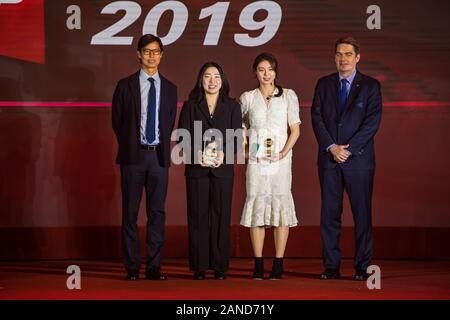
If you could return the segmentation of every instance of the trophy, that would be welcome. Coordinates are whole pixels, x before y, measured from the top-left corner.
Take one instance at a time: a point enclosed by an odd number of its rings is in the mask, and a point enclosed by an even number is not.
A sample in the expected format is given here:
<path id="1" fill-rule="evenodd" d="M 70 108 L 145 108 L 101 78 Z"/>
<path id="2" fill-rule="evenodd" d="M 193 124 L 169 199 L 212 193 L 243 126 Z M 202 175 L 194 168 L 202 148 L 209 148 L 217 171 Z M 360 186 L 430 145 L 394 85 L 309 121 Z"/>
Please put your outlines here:
<path id="1" fill-rule="evenodd" d="M 220 156 L 219 152 L 221 151 L 221 141 L 214 136 L 209 136 L 211 137 L 205 137 L 204 141 L 203 152 L 203 161 L 206 165 L 210 166 L 214 166 L 214 161 L 219 160 Z"/>
<path id="2" fill-rule="evenodd" d="M 267 157 L 271 157 L 274 153 L 274 142 L 272 138 L 265 138 L 264 141 L 264 156 Z"/>
<path id="3" fill-rule="evenodd" d="M 249 151 L 251 160 L 259 163 L 266 164 L 271 163 L 267 158 L 272 157 L 275 153 L 275 141 L 273 137 L 264 132 L 261 133 L 255 134 L 250 136 L 250 146 Z"/>

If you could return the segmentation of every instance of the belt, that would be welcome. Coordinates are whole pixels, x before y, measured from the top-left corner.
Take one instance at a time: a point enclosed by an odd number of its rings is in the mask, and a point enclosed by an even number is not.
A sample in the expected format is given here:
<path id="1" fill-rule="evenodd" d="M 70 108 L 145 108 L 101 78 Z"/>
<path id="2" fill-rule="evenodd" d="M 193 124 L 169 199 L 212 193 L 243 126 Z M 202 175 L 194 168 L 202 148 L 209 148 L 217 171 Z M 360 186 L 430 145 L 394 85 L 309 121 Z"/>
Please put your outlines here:
<path id="1" fill-rule="evenodd" d="M 146 145 L 142 145 L 141 143 L 141 149 L 149 151 L 153 151 L 157 150 L 157 147 L 159 146 L 155 145 L 154 146 Z"/>

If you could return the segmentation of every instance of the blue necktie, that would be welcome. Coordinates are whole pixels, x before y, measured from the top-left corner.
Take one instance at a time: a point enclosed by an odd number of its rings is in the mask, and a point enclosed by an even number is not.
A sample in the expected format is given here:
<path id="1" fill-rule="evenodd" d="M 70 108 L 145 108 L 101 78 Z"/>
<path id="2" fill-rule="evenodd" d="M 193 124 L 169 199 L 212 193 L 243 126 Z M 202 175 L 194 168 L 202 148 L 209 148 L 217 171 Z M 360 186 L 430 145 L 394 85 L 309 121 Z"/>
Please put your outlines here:
<path id="1" fill-rule="evenodd" d="M 147 116 L 145 134 L 146 139 L 149 144 L 153 143 L 155 141 L 155 137 L 156 113 L 156 96 L 155 83 L 155 79 L 154 79 L 150 77 L 147 79 L 149 80 L 151 85 L 149 91 L 148 97 L 147 112 Z"/>
<path id="2" fill-rule="evenodd" d="M 347 88 L 348 80 L 346 79 L 342 79 L 341 82 L 341 86 L 339 94 L 339 110 L 340 114 L 342 114 L 345 108 L 345 107 L 347 100 Z"/>

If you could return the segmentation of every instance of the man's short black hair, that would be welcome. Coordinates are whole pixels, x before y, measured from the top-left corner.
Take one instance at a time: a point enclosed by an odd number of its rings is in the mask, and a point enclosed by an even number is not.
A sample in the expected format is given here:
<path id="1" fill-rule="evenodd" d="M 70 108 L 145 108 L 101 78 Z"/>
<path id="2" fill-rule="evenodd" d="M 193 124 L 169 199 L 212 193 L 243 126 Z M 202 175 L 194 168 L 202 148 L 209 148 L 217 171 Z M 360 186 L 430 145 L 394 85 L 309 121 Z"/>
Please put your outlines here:
<path id="1" fill-rule="evenodd" d="M 155 42 L 157 42 L 159 45 L 161 52 L 164 51 L 163 45 L 162 42 L 160 38 L 152 34 L 146 34 L 142 36 L 141 37 L 138 42 L 137 49 L 139 51 L 140 51 L 146 46 L 150 43 Z"/>

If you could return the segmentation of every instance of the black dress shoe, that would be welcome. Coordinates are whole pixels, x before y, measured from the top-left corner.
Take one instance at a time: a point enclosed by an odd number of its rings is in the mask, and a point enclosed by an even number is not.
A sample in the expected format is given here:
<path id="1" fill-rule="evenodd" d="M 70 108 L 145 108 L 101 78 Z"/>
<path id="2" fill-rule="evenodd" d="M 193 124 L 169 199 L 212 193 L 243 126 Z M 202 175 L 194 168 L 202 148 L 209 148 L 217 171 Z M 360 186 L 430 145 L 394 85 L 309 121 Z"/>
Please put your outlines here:
<path id="1" fill-rule="evenodd" d="M 369 275 L 365 271 L 361 270 L 357 270 L 355 274 L 353 279 L 356 281 L 366 281 L 368 279 Z"/>
<path id="2" fill-rule="evenodd" d="M 339 279 L 341 275 L 340 274 L 339 270 L 335 269 L 326 269 L 320 274 L 319 279 L 323 280 L 338 279 Z"/>
<path id="3" fill-rule="evenodd" d="M 160 269 L 152 269 L 148 271 L 147 270 L 145 279 L 148 280 L 165 280 L 168 278 L 163 274 L 161 273 Z"/>
<path id="4" fill-rule="evenodd" d="M 215 270 L 214 277 L 215 279 L 220 280 L 225 280 L 227 277 L 225 273 L 224 272 L 216 271 Z"/>
<path id="5" fill-rule="evenodd" d="M 204 280 L 205 278 L 205 272 L 200 271 L 196 271 L 193 276 L 193 279 L 196 280 Z"/>
<path id="6" fill-rule="evenodd" d="M 131 281 L 135 281 L 139 279 L 139 275 L 137 274 L 128 273 L 126 277 L 126 280 Z"/>

